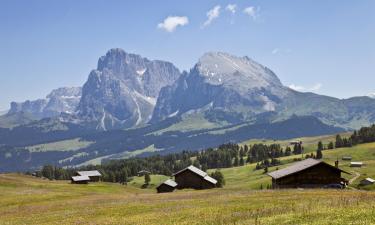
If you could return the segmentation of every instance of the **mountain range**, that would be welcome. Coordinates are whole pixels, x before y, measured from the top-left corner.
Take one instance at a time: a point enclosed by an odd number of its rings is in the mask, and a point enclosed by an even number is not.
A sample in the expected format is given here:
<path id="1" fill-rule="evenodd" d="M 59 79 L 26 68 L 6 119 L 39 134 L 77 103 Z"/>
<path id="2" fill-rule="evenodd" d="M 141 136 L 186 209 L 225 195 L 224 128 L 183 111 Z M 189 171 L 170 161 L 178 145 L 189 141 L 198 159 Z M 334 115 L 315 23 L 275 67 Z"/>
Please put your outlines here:
<path id="1" fill-rule="evenodd" d="M 52 91 L 46 98 L 18 103 L 12 102 L 7 114 L 0 116 L 0 152 L 9 155 L 13 151 L 29 152 L 27 168 L 40 166 L 43 162 L 52 162 L 63 165 L 77 165 L 95 159 L 117 158 L 148 154 L 156 151 L 160 153 L 179 151 L 184 149 L 197 150 L 203 147 L 212 147 L 224 141 L 239 141 L 254 138 L 291 138 L 301 136 L 326 134 L 355 129 L 375 122 L 375 99 L 366 96 L 341 99 L 310 93 L 299 92 L 284 86 L 280 80 L 272 70 L 247 57 L 240 57 L 221 52 L 208 52 L 201 57 L 191 70 L 182 72 L 171 63 L 159 60 L 151 60 L 135 54 L 128 53 L 121 49 L 111 49 L 103 56 L 99 58 L 97 68 L 91 71 L 86 82 L 82 87 L 60 88 Z M 56 152 L 52 147 L 61 142 L 78 143 L 81 147 L 73 151 Z M 30 146 L 42 145 L 49 146 L 43 151 L 31 152 Z M 82 142 L 91 144 L 82 147 Z M 291 131 L 288 127 L 301 130 Z M 258 133 L 250 129 L 259 129 Z M 289 134 L 285 134 L 283 130 L 288 130 Z M 194 145 L 188 143 L 194 140 Z M 301 127 L 298 123 L 306 125 Z"/>

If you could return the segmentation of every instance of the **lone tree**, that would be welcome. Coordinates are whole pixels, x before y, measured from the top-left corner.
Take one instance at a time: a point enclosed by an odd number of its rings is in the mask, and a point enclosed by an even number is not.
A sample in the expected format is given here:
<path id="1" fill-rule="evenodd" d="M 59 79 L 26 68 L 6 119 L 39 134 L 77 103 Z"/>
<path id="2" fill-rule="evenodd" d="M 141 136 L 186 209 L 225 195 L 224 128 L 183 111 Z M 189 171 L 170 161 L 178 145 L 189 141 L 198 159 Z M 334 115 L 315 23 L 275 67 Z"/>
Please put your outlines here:
<path id="1" fill-rule="evenodd" d="M 323 156 L 322 151 L 324 147 L 323 146 L 322 142 L 320 141 L 319 141 L 317 150 L 316 155 L 316 159 L 322 159 Z"/>
<path id="2" fill-rule="evenodd" d="M 318 142 L 318 146 L 317 150 L 323 150 L 324 146 L 323 148 L 323 145 L 321 141 Z"/>
<path id="3" fill-rule="evenodd" d="M 150 176 L 147 172 L 145 175 L 145 184 L 148 185 L 149 185 L 149 184 L 151 180 Z"/>
<path id="4" fill-rule="evenodd" d="M 316 155 L 316 159 L 322 159 L 323 157 L 323 155 L 322 150 L 317 150 Z"/>
<path id="5" fill-rule="evenodd" d="M 209 175 L 213 178 L 217 180 L 216 188 L 217 187 L 223 187 L 225 184 L 225 180 L 223 174 L 218 170 L 214 171 L 216 172 L 211 173 L 211 175 Z"/>

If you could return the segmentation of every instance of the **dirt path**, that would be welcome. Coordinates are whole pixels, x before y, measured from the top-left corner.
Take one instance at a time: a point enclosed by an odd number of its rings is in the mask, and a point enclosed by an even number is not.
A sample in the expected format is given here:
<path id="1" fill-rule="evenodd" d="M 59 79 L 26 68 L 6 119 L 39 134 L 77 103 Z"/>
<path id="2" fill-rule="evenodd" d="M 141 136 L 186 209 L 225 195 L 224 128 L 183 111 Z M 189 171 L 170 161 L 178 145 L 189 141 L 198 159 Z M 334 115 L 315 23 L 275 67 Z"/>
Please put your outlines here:
<path id="1" fill-rule="evenodd" d="M 355 177 L 354 177 L 349 180 L 349 184 L 351 184 L 361 175 L 359 173 L 354 171 Z"/>

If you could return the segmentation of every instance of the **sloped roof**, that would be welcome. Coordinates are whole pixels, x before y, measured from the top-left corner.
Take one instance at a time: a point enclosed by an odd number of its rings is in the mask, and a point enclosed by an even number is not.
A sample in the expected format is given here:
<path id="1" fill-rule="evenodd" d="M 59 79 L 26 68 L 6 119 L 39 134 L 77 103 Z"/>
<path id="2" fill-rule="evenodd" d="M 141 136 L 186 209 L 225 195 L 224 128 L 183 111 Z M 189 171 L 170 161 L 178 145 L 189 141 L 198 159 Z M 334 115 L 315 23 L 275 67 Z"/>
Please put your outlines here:
<path id="1" fill-rule="evenodd" d="M 326 163 L 322 161 L 317 160 L 310 158 L 305 160 L 297 162 L 290 166 L 285 168 L 268 173 L 268 175 L 274 178 L 275 179 L 281 178 L 287 176 L 304 170 L 319 164 L 322 163 L 327 165 L 342 172 L 346 173 L 348 173 L 338 168 Z"/>
<path id="2" fill-rule="evenodd" d="M 217 182 L 217 180 L 207 175 L 208 176 L 206 176 L 203 178 L 213 184 L 216 184 Z"/>
<path id="3" fill-rule="evenodd" d="M 172 175 L 174 176 L 183 172 L 187 170 L 189 170 L 194 173 L 195 173 L 200 176 L 203 177 L 207 176 L 207 173 L 203 171 L 192 165 L 188 167 L 179 171 Z"/>
<path id="4" fill-rule="evenodd" d="M 78 171 L 77 174 L 81 176 L 90 176 L 88 177 L 93 176 L 102 176 L 100 172 L 96 170 L 91 170 L 93 171 Z"/>
<path id="5" fill-rule="evenodd" d="M 179 171 L 172 175 L 174 176 L 183 172 L 187 170 L 188 170 L 200 176 L 205 180 L 213 184 L 216 184 L 217 182 L 217 180 L 209 176 L 207 173 L 192 165 L 184 169 Z"/>
<path id="6" fill-rule="evenodd" d="M 158 186 L 162 186 L 160 185 L 164 184 L 168 186 L 173 187 L 173 188 L 177 186 L 177 183 L 174 181 L 170 179 L 167 180 L 163 182 L 163 183 Z"/>
<path id="7" fill-rule="evenodd" d="M 70 178 L 74 181 L 90 181 L 90 178 L 87 176 L 73 176 Z"/>

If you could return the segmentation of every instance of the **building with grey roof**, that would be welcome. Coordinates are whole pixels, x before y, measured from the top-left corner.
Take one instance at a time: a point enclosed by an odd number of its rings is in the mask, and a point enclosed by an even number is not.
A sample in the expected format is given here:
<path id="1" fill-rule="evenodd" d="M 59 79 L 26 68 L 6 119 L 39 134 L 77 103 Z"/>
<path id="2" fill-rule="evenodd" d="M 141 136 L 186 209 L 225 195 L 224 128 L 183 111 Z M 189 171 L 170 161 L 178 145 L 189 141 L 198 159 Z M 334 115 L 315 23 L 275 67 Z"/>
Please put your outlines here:
<path id="1" fill-rule="evenodd" d="M 158 193 L 173 192 L 177 186 L 177 183 L 174 181 L 170 179 L 167 180 L 162 183 L 156 188 Z"/>
<path id="2" fill-rule="evenodd" d="M 102 176 L 100 172 L 96 170 L 91 170 L 93 171 L 78 171 L 77 170 L 76 175 L 81 176 L 87 176 L 89 177 L 91 182 L 97 182 L 99 181 L 101 176 Z"/>
<path id="3" fill-rule="evenodd" d="M 216 187 L 217 181 L 217 180 L 211 177 L 205 172 L 199 169 L 192 165 L 182 170 L 181 170 L 174 174 L 175 180 L 178 189 L 188 188 L 199 189 L 207 189 Z"/>
<path id="4" fill-rule="evenodd" d="M 318 187 L 323 187 L 330 184 L 338 184 L 345 185 L 349 182 L 347 180 L 341 177 L 341 173 L 348 173 L 336 167 L 322 161 L 310 158 L 302 161 L 297 162 L 285 168 L 268 173 L 268 175 L 272 177 L 272 188 L 292 188 L 305 187 L 309 188 Z"/>

